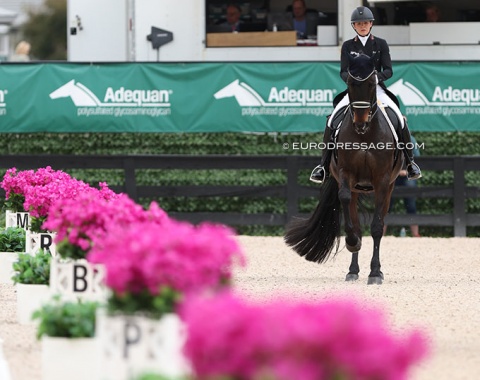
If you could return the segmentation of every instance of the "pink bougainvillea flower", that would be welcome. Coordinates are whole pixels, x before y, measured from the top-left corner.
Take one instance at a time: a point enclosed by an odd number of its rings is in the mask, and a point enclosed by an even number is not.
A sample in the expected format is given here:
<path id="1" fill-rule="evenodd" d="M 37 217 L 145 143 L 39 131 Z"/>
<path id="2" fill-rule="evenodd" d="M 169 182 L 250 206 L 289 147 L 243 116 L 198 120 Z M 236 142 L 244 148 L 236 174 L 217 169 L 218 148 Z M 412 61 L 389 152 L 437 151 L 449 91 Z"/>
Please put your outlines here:
<path id="1" fill-rule="evenodd" d="M 67 239 L 70 244 L 78 246 L 87 252 L 94 244 L 103 244 L 104 237 L 110 228 L 127 225 L 134 222 L 149 220 L 160 223 L 168 218 L 166 212 L 152 202 L 148 211 L 144 209 L 125 194 L 115 194 L 101 183 L 101 189 L 89 188 L 71 198 L 61 198 L 51 206 L 48 216 L 43 226 L 48 229 L 57 233 L 57 242 Z"/>
<path id="2" fill-rule="evenodd" d="M 105 183 L 100 183 L 100 190 L 97 190 L 86 183 L 71 177 L 70 175 L 62 171 L 52 169 L 50 166 L 34 170 L 27 170 L 17 172 L 17 168 L 12 168 L 7 171 L 0 186 L 5 190 L 7 200 L 12 194 L 21 195 L 24 199 L 23 208 L 34 217 L 39 218 L 46 217 L 53 203 L 63 199 L 74 199 L 80 194 L 92 191 L 99 191 L 98 196 L 107 199 L 115 195 Z"/>
<path id="3" fill-rule="evenodd" d="M 242 251 L 235 240 L 233 231 L 224 226 L 204 223 L 197 226 L 171 219 L 162 219 L 161 223 L 143 220 L 121 225 L 111 229 L 100 244 L 94 246 L 87 257 L 90 262 L 105 264 L 106 272 L 106 285 L 118 294 L 128 293 L 134 294 L 146 291 L 153 295 L 158 294 L 162 287 L 168 287 L 183 294 L 206 289 L 213 289 L 231 278 L 232 265 L 237 264 L 243 265 L 245 261 Z M 158 210 L 153 206 L 150 214 L 158 214 Z"/>
<path id="4" fill-rule="evenodd" d="M 410 368 L 425 358 L 429 349 L 426 334 L 416 328 L 402 336 L 390 332 L 382 310 L 373 308 L 367 308 L 352 299 L 334 299 L 320 302 L 280 299 L 260 303 L 248 302 L 228 291 L 209 298 L 196 296 L 186 300 L 182 305 L 180 313 L 187 327 L 187 339 L 184 350 L 191 363 L 197 379 L 230 378 L 238 379 L 315 380 L 349 379 L 362 380 L 380 379 L 385 380 L 407 380 Z"/>

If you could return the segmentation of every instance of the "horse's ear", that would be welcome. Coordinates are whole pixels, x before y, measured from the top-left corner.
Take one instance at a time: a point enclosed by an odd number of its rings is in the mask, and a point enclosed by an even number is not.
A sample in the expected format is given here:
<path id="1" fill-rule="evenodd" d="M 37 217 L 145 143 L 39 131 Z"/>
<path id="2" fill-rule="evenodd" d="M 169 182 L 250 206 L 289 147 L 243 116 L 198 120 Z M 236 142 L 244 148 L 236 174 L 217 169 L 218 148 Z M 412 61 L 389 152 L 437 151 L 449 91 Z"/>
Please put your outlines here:
<path id="1" fill-rule="evenodd" d="M 351 54 L 348 54 L 349 62 L 349 66 L 351 66 L 355 61 L 355 56 Z"/>

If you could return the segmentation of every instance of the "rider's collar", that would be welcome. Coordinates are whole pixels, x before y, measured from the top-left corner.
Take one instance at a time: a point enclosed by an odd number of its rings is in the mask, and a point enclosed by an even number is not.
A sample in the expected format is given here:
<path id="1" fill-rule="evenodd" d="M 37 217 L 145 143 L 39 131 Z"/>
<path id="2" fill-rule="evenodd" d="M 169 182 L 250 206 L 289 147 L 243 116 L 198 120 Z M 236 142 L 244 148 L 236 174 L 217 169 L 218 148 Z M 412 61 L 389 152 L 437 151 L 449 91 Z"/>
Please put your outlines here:
<path id="1" fill-rule="evenodd" d="M 363 36 L 357 35 L 357 37 L 361 42 L 363 46 L 365 46 L 368 40 L 371 36 L 371 33 L 367 34 L 369 35 Z"/>

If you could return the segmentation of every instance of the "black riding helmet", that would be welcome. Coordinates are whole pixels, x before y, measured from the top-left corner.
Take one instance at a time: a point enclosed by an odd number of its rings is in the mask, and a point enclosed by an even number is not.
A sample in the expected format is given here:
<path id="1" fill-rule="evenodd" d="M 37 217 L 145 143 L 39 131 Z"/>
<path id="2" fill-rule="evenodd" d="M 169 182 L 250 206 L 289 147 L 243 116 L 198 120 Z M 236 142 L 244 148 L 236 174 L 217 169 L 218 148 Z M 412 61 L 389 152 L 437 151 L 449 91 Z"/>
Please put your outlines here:
<path id="1" fill-rule="evenodd" d="M 360 6 L 355 9 L 352 13 L 351 17 L 351 21 L 352 23 L 356 22 L 369 21 L 374 21 L 374 17 L 372 12 L 369 8 L 362 6 Z"/>

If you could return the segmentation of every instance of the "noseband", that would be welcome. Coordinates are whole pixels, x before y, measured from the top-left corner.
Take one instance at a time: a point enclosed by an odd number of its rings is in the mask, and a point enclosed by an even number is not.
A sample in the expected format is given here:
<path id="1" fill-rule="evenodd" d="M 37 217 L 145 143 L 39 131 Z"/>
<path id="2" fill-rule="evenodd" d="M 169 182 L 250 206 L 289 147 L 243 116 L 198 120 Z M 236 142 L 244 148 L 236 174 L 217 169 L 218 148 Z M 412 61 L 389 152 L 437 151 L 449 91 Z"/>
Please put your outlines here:
<path id="1" fill-rule="evenodd" d="M 376 95 L 369 101 L 350 101 L 350 113 L 353 121 L 353 114 L 356 109 L 362 110 L 369 109 L 368 117 L 366 123 L 370 123 L 372 119 L 375 115 L 378 110 L 376 99 Z M 375 68 L 366 78 L 361 78 L 357 76 L 357 77 L 351 74 L 350 69 L 348 72 L 349 76 L 358 82 L 364 82 L 370 79 L 370 77 L 376 72 Z"/>

